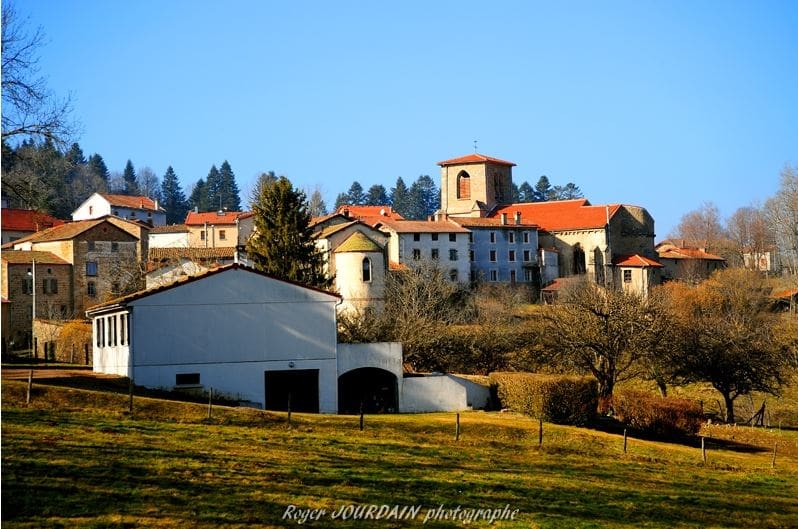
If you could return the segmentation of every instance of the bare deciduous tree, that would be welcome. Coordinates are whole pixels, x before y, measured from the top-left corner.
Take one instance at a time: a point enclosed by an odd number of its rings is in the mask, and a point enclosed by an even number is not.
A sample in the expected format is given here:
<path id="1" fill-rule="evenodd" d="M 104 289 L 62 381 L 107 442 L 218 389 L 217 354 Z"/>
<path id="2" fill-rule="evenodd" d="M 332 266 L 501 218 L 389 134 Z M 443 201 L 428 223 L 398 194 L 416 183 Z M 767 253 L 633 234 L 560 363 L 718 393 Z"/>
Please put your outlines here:
<path id="1" fill-rule="evenodd" d="M 765 206 L 768 220 L 775 232 L 777 244 L 779 249 L 782 265 L 794 275 L 798 274 L 798 166 L 786 165 L 782 172 L 780 188 L 775 196 L 768 200 Z"/>

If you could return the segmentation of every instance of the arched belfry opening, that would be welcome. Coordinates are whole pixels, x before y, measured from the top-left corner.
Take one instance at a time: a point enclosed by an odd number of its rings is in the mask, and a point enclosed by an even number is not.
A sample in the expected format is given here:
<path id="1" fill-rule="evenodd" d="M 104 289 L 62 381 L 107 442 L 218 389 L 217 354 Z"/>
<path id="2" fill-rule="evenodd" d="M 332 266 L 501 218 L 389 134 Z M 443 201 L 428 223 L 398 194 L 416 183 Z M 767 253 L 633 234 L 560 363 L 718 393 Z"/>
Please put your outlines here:
<path id="1" fill-rule="evenodd" d="M 470 199 L 471 195 L 471 178 L 468 172 L 464 171 L 459 171 L 457 178 L 457 199 Z"/>
<path id="2" fill-rule="evenodd" d="M 585 253 L 579 242 L 573 246 L 573 252 L 572 273 L 575 275 L 586 274 L 586 266 Z"/>
<path id="3" fill-rule="evenodd" d="M 398 388 L 397 377 L 391 372 L 379 368 L 365 367 L 349 371 L 339 376 L 338 381 L 338 405 L 340 414 L 358 414 L 361 410 L 365 413 L 398 413 Z"/>

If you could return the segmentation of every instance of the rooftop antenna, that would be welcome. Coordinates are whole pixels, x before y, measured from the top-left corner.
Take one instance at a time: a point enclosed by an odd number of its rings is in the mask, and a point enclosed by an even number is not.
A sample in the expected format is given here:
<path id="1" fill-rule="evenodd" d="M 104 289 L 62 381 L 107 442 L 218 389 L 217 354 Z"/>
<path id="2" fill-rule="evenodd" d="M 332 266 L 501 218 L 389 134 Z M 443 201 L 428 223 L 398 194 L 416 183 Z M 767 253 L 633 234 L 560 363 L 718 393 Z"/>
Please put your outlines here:
<path id="1" fill-rule="evenodd" d="M 474 150 L 476 154 L 477 151 L 477 140 L 475 140 L 473 141 L 474 145 Z"/>

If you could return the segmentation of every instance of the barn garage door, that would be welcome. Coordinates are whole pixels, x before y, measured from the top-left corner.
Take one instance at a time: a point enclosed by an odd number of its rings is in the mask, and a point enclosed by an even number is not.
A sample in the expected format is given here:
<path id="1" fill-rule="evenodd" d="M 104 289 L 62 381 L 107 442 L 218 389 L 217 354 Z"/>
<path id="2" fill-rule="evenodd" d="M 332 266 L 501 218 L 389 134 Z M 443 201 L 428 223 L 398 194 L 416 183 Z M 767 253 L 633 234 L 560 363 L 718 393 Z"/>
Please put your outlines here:
<path id="1" fill-rule="evenodd" d="M 297 412 L 319 413 L 319 370 L 309 370 L 265 371 L 265 410 L 286 411 L 288 408 L 289 394 L 290 396 L 291 410 Z"/>

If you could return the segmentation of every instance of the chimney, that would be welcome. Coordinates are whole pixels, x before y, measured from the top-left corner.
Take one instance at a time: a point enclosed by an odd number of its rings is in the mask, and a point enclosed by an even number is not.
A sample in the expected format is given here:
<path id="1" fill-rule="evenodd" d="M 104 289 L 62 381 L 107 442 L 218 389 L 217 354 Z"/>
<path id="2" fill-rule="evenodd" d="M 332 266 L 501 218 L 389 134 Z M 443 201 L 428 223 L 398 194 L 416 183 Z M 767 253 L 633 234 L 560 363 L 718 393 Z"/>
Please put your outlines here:
<path id="1" fill-rule="evenodd" d="M 380 216 L 387 216 L 387 213 L 385 208 L 382 208 L 380 211 Z"/>
<path id="2" fill-rule="evenodd" d="M 501 223 L 502 225 L 506 225 L 507 223 L 507 213 L 501 213 Z"/>
<path id="3" fill-rule="evenodd" d="M 521 223 L 521 213 L 520 211 L 516 211 L 515 214 L 515 223 L 516 225 L 520 225 Z"/>

